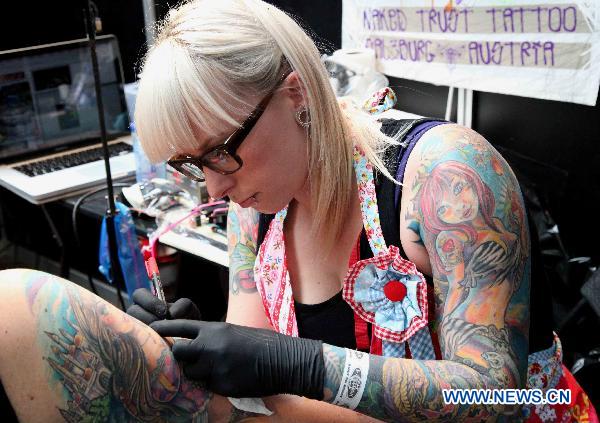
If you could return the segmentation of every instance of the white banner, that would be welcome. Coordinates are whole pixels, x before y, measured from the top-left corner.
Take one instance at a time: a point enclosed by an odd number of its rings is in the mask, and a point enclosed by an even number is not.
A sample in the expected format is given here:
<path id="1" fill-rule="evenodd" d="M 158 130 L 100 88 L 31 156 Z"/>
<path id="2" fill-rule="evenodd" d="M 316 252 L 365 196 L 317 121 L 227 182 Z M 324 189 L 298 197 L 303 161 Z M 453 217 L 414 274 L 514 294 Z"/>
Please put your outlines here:
<path id="1" fill-rule="evenodd" d="M 591 105 L 596 104 L 600 79 L 600 0 L 432 0 L 343 0 L 342 45 L 343 49 L 370 48 L 376 53 L 378 70 L 386 75 L 443 85 L 482 91 Z"/>

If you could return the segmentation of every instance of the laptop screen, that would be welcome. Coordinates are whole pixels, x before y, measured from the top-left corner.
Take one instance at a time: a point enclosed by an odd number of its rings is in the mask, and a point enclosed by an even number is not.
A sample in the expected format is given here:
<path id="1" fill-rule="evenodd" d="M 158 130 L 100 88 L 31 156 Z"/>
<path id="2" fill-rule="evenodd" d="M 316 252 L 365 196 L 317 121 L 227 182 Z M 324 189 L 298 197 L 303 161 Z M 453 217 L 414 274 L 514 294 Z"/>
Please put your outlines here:
<path id="1" fill-rule="evenodd" d="M 13 159 L 38 152 L 63 149 L 74 144 L 100 139 L 100 129 L 91 57 L 87 39 L 72 41 L 0 52 L 0 160 Z M 97 37 L 96 44 L 103 104 L 107 133 L 110 138 L 128 133 L 128 115 L 123 90 L 122 66 L 116 37 L 109 35 Z"/>

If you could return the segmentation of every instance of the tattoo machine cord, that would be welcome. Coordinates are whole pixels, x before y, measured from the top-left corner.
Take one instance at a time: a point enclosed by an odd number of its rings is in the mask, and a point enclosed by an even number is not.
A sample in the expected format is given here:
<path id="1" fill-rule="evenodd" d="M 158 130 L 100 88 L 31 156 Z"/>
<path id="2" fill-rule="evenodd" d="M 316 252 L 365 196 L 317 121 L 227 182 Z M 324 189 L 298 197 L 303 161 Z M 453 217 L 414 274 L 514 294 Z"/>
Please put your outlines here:
<path id="1" fill-rule="evenodd" d="M 226 204 L 225 200 L 219 200 L 202 204 L 195 207 L 188 213 L 184 217 L 180 218 L 174 222 L 168 224 L 163 228 L 157 228 L 157 230 L 149 236 L 149 243 L 142 248 L 142 253 L 145 263 L 147 274 L 151 282 L 153 295 L 154 295 L 162 301 L 166 302 L 156 259 L 157 257 L 157 242 L 161 236 L 172 230 L 182 222 L 199 213 L 205 209 Z"/>

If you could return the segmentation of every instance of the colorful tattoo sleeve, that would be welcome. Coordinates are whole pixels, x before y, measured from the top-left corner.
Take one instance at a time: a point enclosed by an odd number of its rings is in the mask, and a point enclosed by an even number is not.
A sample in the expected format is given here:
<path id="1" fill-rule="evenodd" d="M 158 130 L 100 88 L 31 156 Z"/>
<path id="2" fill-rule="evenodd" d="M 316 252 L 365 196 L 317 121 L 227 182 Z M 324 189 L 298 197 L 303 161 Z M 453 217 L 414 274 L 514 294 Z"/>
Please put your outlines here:
<path id="1" fill-rule="evenodd" d="M 438 361 L 425 361 L 371 356 L 367 381 L 357 411 L 386 420 L 400 421 L 425 420 L 486 420 L 501 416 L 508 418 L 517 411 L 514 407 L 485 405 L 450 405 L 443 402 L 441 390 L 451 388 L 524 388 L 528 353 L 529 297 L 529 237 L 522 198 L 518 182 L 506 162 L 478 133 L 449 123 L 429 131 L 421 140 L 412 154 L 417 160 L 416 168 L 404 182 L 403 194 L 404 226 L 418 235 L 418 244 L 424 246 L 431 262 L 436 300 L 436 312 L 432 322 L 437 328 L 443 359 Z M 323 345 L 326 370 L 325 395 L 330 402 L 336 394 L 345 358 L 344 349 Z"/>
<path id="2" fill-rule="evenodd" d="M 235 409 L 225 398 L 214 396 L 201 385 L 186 378 L 173 356 L 169 344 L 147 326 L 120 311 L 89 292 L 56 277 L 36 271 L 26 271 L 23 286 L 31 314 L 38 323 L 37 340 L 45 363 L 51 389 L 57 393 L 60 401 L 57 409 L 66 421 L 111 422 L 146 421 L 171 422 L 240 421 L 257 415 Z"/>
<path id="3" fill-rule="evenodd" d="M 253 270 L 257 252 L 257 248 L 256 244 L 258 227 L 258 213 L 249 209 L 243 209 L 236 204 L 232 202 L 229 208 L 227 229 L 228 235 L 228 247 L 230 260 L 229 271 L 229 285 L 231 294 L 236 295 L 240 292 L 252 293 L 257 291 Z"/>
<path id="4" fill-rule="evenodd" d="M 186 379 L 173 357 L 169 345 L 147 326 L 126 315 L 92 294 L 69 283 L 39 272 L 30 272 L 25 289 L 31 312 L 38 318 L 38 342 L 48 369 L 50 383 L 63 400 L 59 410 L 65 421 L 207 421 L 207 408 L 211 395 L 198 384 Z"/>

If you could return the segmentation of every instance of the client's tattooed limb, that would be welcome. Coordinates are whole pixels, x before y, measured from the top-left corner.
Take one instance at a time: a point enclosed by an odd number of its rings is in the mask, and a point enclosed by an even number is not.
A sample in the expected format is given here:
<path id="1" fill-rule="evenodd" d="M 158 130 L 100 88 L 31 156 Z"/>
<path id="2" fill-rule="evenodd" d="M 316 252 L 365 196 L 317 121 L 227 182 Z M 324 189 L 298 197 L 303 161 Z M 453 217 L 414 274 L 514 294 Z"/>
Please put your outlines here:
<path id="1" fill-rule="evenodd" d="M 66 421 L 78 421 L 86 419 L 93 421 L 206 421 L 207 407 L 210 396 L 201 386 L 184 378 L 172 355 L 168 344 L 145 325 L 121 313 L 106 302 L 68 283 L 60 283 L 48 275 L 32 272 L 24 286 L 31 313 L 45 316 L 38 323 L 38 342 L 48 369 L 50 383 L 62 394 L 63 402 L 57 407 Z"/>
<path id="2" fill-rule="evenodd" d="M 2 299 L 8 305 L 1 310 L 0 329 L 3 333 L 0 347 L 0 376 L 19 418 L 24 421 L 110 421 L 115 422 L 138 421 L 237 421 L 255 415 L 236 411 L 227 399 L 212 395 L 199 384 L 186 379 L 174 359 L 168 343 L 147 326 L 125 314 L 89 292 L 64 280 L 40 272 L 24 270 L 0 271 L 0 283 Z"/>

